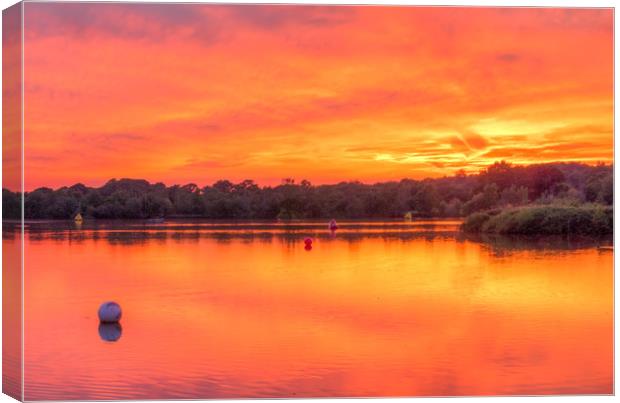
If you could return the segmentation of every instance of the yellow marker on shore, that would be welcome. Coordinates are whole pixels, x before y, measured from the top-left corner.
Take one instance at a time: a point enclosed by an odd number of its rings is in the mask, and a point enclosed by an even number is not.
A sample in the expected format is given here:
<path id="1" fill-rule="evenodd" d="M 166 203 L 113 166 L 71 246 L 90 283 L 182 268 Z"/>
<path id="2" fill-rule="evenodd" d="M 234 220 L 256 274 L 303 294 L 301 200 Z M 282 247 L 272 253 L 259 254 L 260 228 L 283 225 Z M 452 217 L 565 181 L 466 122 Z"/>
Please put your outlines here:
<path id="1" fill-rule="evenodd" d="M 74 218 L 74 221 L 77 223 L 81 223 L 83 222 L 83 218 L 81 214 L 82 213 L 78 213 Z"/>

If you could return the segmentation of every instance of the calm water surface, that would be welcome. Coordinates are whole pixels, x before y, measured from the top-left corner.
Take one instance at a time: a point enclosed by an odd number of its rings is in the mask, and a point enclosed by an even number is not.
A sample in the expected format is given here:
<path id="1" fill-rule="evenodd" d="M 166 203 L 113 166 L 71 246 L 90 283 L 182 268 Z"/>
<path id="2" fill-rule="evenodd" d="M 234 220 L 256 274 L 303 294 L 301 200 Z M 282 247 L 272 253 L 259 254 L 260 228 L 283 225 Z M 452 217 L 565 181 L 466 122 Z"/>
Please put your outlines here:
<path id="1" fill-rule="evenodd" d="M 83 224 L 48 222 L 29 223 L 25 240 L 25 399 L 212 398 L 257 397 L 482 395 L 525 394 L 609 394 L 613 392 L 613 253 L 597 248 L 611 241 L 500 238 L 468 239 L 457 232 L 458 221 L 347 223 L 332 236 L 324 223 L 218 223 L 178 221 L 159 224 L 139 222 Z M 113 299 L 123 306 L 122 329 L 111 327 L 100 329 L 96 313 L 100 302 Z M 312 250 L 303 249 L 306 235 L 315 238 Z M 18 241 L 5 235 L 5 245 Z"/>

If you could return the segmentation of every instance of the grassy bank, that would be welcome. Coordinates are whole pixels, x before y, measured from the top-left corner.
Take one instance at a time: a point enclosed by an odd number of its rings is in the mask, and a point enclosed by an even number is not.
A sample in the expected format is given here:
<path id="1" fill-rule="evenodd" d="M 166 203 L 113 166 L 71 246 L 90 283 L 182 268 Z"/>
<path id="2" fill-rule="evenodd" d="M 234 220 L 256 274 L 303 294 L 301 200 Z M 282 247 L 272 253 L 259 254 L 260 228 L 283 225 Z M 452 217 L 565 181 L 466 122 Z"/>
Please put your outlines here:
<path id="1" fill-rule="evenodd" d="M 592 204 L 577 207 L 569 206 L 540 205 L 519 207 L 472 214 L 468 216 L 462 226 L 464 232 L 479 233 L 537 235 L 601 235 L 613 233 L 613 207 Z"/>

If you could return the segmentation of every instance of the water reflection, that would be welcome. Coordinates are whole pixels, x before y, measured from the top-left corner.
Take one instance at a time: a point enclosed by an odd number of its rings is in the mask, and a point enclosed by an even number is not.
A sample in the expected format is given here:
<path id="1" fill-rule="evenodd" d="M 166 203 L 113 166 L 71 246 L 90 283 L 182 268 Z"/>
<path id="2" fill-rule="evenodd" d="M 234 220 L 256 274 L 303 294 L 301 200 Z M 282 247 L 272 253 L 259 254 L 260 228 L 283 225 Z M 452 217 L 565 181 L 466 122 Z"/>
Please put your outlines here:
<path id="1" fill-rule="evenodd" d="M 115 342 L 119 340 L 122 335 L 122 327 L 120 323 L 100 323 L 98 327 L 98 332 L 100 337 L 103 341 L 110 342 Z"/>
<path id="2" fill-rule="evenodd" d="M 65 242 L 78 244 L 90 241 L 104 241 L 112 245 L 144 245 L 154 242 L 164 245 L 168 240 L 178 243 L 197 243 L 202 239 L 210 239 L 222 244 L 229 244 L 234 241 L 249 243 L 255 242 L 262 243 L 279 243 L 289 248 L 293 248 L 307 236 L 312 236 L 322 242 L 337 241 L 345 241 L 349 243 L 358 243 L 366 239 L 373 238 L 388 241 L 394 240 L 404 242 L 412 242 L 420 239 L 429 242 L 450 239 L 459 242 L 469 241 L 482 244 L 494 253 L 501 254 L 524 250 L 573 250 L 613 246 L 613 237 L 609 235 L 598 237 L 556 237 L 552 236 L 536 237 L 527 237 L 512 235 L 494 235 L 464 234 L 457 231 L 435 232 L 430 231 L 418 232 L 378 233 L 358 232 L 342 233 L 335 235 L 328 233 L 301 232 L 297 233 L 250 233 L 236 232 L 232 233 L 192 232 L 157 232 L 147 233 L 133 231 L 129 232 L 109 232 L 105 233 L 91 232 L 65 232 L 61 233 L 41 232 L 33 232 L 26 234 L 29 242 L 42 242 L 50 240 L 59 243 Z M 4 239 L 14 239 L 14 236 L 5 233 Z"/>
<path id="3" fill-rule="evenodd" d="M 154 241 L 196 242 L 201 239 L 213 239 L 221 243 L 241 240 L 245 242 L 270 242 L 279 241 L 292 248 L 301 239 L 308 237 L 324 240 L 346 240 L 350 242 L 358 242 L 367 237 L 407 240 L 423 237 L 430 240 L 440 236 L 453 236 L 458 233 L 458 220 L 403 222 L 358 221 L 342 223 L 337 232 L 326 229 L 323 222 L 249 222 L 231 223 L 206 221 L 195 223 L 188 223 L 181 221 L 168 221 L 163 224 L 156 225 L 146 222 L 92 221 L 84 223 L 82 229 L 77 229 L 74 222 L 32 221 L 28 223 L 28 239 L 33 242 L 52 240 L 60 242 L 80 243 L 89 240 L 104 240 L 111 244 L 126 245 L 136 245 Z"/>
<path id="4" fill-rule="evenodd" d="M 499 255 L 514 253 L 520 251 L 532 250 L 545 251 L 569 251 L 604 247 L 613 245 L 613 236 L 592 237 L 576 236 L 530 236 L 487 234 L 461 234 L 457 234 L 457 239 L 479 243 L 488 248 L 493 252 Z"/>
<path id="5" fill-rule="evenodd" d="M 167 223 L 159 225 L 102 223 L 95 229 L 86 222 L 82 230 L 31 223 L 26 236 L 25 306 L 25 380 L 26 400 L 273 397 L 364 396 L 402 396 L 612 393 L 613 385 L 613 253 L 599 253 L 599 240 L 470 237 L 455 231 L 459 223 L 426 223 L 411 227 L 397 223 L 344 223 L 333 237 L 322 223 L 269 224 Z M 100 337 L 93 335 L 97 320 L 91 309 L 112 295 L 130 315 L 122 319 L 126 332 L 113 326 L 98 329 Z M 306 236 L 314 239 L 312 252 L 304 250 Z M 49 311 L 61 313 L 51 318 Z"/>

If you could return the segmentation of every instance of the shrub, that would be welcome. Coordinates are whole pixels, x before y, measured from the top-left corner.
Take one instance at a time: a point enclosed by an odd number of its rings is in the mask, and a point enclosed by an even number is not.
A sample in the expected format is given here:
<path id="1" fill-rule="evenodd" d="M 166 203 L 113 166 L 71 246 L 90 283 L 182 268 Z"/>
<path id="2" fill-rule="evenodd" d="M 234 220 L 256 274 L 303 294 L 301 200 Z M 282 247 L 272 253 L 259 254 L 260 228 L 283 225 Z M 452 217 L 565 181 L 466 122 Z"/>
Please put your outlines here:
<path id="1" fill-rule="evenodd" d="M 491 216 L 486 213 L 474 213 L 467 217 L 467 218 L 462 225 L 462 229 L 467 232 L 482 232 L 483 225 L 488 221 Z"/>
<path id="2" fill-rule="evenodd" d="M 613 208 L 599 205 L 586 205 L 581 207 L 552 205 L 554 206 L 531 206 L 509 209 L 494 215 L 482 213 L 473 214 L 467 218 L 463 224 L 462 229 L 467 232 L 479 232 L 503 234 L 543 235 L 560 235 L 564 234 L 587 235 L 596 235 L 609 234 L 613 232 Z"/>

